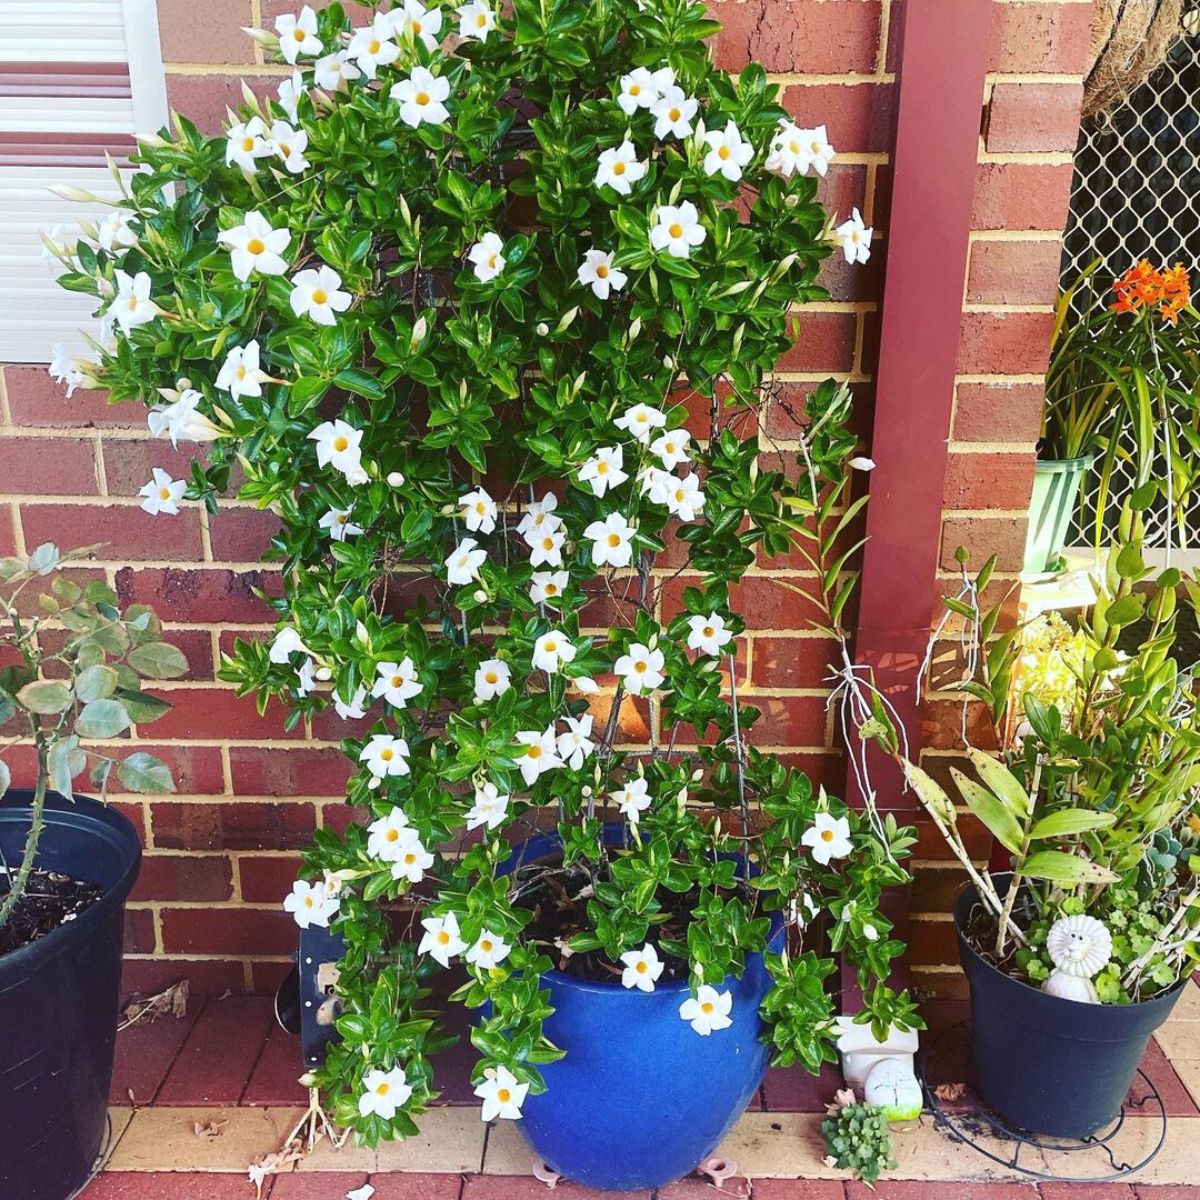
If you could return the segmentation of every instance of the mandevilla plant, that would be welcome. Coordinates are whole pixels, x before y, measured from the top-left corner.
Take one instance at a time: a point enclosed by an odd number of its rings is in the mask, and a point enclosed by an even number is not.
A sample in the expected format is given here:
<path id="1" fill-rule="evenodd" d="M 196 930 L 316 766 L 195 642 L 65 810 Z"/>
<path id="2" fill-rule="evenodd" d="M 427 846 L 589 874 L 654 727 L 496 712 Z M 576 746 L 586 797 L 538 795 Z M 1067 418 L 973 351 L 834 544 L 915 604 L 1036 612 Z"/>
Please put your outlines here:
<path id="1" fill-rule="evenodd" d="M 843 548 L 854 438 L 846 432 L 848 393 L 830 382 L 810 395 L 803 452 L 763 457 L 767 407 L 783 401 L 766 377 L 789 345 L 792 306 L 822 295 L 818 264 L 839 244 L 850 261 L 865 261 L 872 235 L 857 215 L 835 229 L 814 197 L 832 151 L 822 131 L 795 128 L 757 66 L 734 78 L 714 68 L 704 42 L 719 28 L 693 0 L 517 0 L 508 16 L 474 0 L 455 10 L 406 1 L 355 30 L 339 5 L 280 19 L 257 40 L 297 68 L 269 102 L 248 97 L 225 137 L 205 138 L 185 119 L 141 142 L 140 167 L 100 246 L 80 241 L 63 284 L 101 297 L 100 363 L 57 365 L 67 381 L 107 387 L 114 400 L 154 400 L 153 426 L 211 446 L 186 491 L 213 509 L 237 465 L 242 498 L 279 515 L 280 627 L 271 644 L 240 643 L 221 673 L 242 691 L 285 701 L 291 726 L 334 706 L 354 768 L 347 799 L 365 817 L 342 834 L 322 829 L 287 905 L 301 924 L 331 924 L 345 936 L 338 1043 L 318 1075 L 337 1119 L 367 1141 L 407 1134 L 433 1095 L 430 1056 L 449 1042 L 426 999 L 431 975 L 455 962 L 468 972 L 456 999 L 486 1011 L 471 1031 L 483 1117 L 518 1117 L 526 1095 L 545 1088 L 539 1067 L 570 1051 L 546 1039 L 544 973 L 556 968 L 646 991 L 673 977 L 691 981 L 680 1015 L 699 1035 L 720 1037 L 732 999 L 720 984 L 763 950 L 775 984 L 763 1007 L 777 1061 L 816 1069 L 834 1057 L 833 1003 L 823 984 L 843 950 L 856 965 L 874 1026 L 918 1024 L 910 1002 L 881 985 L 901 947 L 878 903 L 884 887 L 902 883 L 910 833 L 815 790 L 804 775 L 748 744 L 758 712 L 737 698 L 737 582 L 764 560 L 797 549 L 821 567 L 816 599 L 837 637 L 848 588 Z M 783 922 L 803 928 L 821 915 L 830 925 L 826 953 L 770 940 Z M 513 849 L 549 826 L 562 852 L 546 860 Z M 176 505 L 169 477 L 147 486 L 147 506 Z"/>

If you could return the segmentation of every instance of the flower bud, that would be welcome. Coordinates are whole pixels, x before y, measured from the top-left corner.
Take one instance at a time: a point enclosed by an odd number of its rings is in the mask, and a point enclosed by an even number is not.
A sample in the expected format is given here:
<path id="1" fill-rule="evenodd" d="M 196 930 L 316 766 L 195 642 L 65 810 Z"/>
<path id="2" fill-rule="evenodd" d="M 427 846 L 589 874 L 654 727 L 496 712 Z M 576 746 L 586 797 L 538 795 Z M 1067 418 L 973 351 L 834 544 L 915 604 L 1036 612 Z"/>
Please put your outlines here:
<path id="1" fill-rule="evenodd" d="M 405 477 L 401 471 L 392 471 L 387 475 L 386 480 L 387 484 L 394 488 L 401 487 L 405 481 Z"/>
<path id="2" fill-rule="evenodd" d="M 549 327 L 547 323 L 543 322 L 539 322 L 535 328 L 535 332 L 540 336 L 545 337 L 549 332 Z"/>
<path id="3" fill-rule="evenodd" d="M 474 592 L 473 597 L 477 603 L 485 603 L 488 599 L 488 594 L 484 589 L 479 589 Z"/>

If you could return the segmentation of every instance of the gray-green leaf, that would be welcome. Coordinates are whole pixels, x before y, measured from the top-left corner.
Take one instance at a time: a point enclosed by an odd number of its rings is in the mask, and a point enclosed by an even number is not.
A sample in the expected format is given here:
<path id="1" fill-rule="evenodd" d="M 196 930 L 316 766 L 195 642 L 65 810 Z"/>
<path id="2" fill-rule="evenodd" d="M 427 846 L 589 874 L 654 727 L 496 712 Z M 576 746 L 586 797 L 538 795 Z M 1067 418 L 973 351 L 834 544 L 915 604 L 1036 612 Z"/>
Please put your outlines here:
<path id="1" fill-rule="evenodd" d="M 111 667 L 106 665 L 93 665 L 84 669 L 76 679 L 76 691 L 79 699 L 85 703 L 95 700 L 110 697 L 116 689 L 118 682 L 117 672 Z"/>
<path id="2" fill-rule="evenodd" d="M 55 680 L 36 680 L 24 686 L 17 694 L 16 700 L 27 710 L 42 715 L 54 715 L 64 712 L 72 703 L 72 691 L 65 683 Z"/>
<path id="3" fill-rule="evenodd" d="M 175 786 L 169 767 L 159 759 L 145 752 L 139 751 L 131 754 L 117 766 L 117 775 L 122 784 L 131 791 L 141 793 L 166 792 L 175 792 Z"/>
<path id="4" fill-rule="evenodd" d="M 1022 828 L 1007 807 L 989 791 L 956 768 L 951 768 L 952 775 L 966 804 L 971 811 L 1007 849 L 1014 853 L 1020 853 L 1023 839 Z"/>
<path id="5" fill-rule="evenodd" d="M 166 642 L 152 642 L 137 647 L 128 654 L 126 662 L 142 676 L 153 679 L 168 679 L 180 677 L 188 672 L 188 664 L 186 658 L 178 648 Z"/>
<path id="6" fill-rule="evenodd" d="M 87 738 L 111 738 L 125 731 L 131 724 L 130 716 L 125 707 L 119 700 L 105 698 L 94 700 L 84 706 L 78 717 L 76 728 L 80 736 Z"/>
<path id="7" fill-rule="evenodd" d="M 118 693 L 118 697 L 124 704 L 132 720 L 140 725 L 149 723 L 158 719 L 170 710 L 170 704 L 156 696 L 139 690 L 122 688 Z"/>
<path id="8" fill-rule="evenodd" d="M 0 798 L 2 798 L 7 791 L 11 783 L 11 774 L 8 765 L 2 760 L 0 760 Z"/>
<path id="9" fill-rule="evenodd" d="M 0 687 L 0 726 L 8 722 L 16 712 L 16 705 L 12 696 L 4 689 Z"/>
<path id="10" fill-rule="evenodd" d="M 79 747 L 79 738 L 73 735 L 57 742 L 52 748 L 48 757 L 48 763 L 51 787 L 69 799 L 73 797 L 73 780 L 86 766 L 86 757 Z"/>
<path id="11" fill-rule="evenodd" d="M 1082 884 L 1113 883 L 1119 881 L 1119 876 L 1094 862 L 1058 850 L 1045 850 L 1029 856 L 1021 867 L 1021 872 L 1024 876 L 1075 885 Z"/>

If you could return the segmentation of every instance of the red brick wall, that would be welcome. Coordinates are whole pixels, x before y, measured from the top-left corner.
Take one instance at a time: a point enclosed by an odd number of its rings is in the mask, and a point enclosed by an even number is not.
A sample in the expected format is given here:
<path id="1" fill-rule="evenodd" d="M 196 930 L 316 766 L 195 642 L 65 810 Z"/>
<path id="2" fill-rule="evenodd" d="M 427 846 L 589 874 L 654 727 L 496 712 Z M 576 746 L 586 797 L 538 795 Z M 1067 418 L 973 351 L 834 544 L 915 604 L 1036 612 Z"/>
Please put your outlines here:
<path id="1" fill-rule="evenodd" d="M 272 987 L 293 942 L 294 928 L 278 906 L 315 826 L 339 819 L 345 769 L 331 728 L 284 731 L 278 712 L 264 720 L 213 678 L 213 663 L 235 635 L 263 623 L 264 612 L 251 590 L 271 582 L 258 560 L 272 521 L 234 501 L 211 520 L 193 507 L 176 519 L 141 514 L 135 495 L 156 465 L 182 475 L 187 457 L 147 438 L 143 417 L 132 407 L 107 408 L 99 396 L 80 392 L 69 402 L 38 367 L 7 367 L 0 375 L 0 552 L 29 550 L 40 541 L 109 543 L 97 567 L 127 600 L 154 602 L 193 665 L 192 678 L 169 687 L 175 710 L 138 736 L 176 767 L 179 794 L 161 799 L 116 798 L 144 830 L 146 863 L 130 908 L 129 985 L 151 987 L 187 974 L 198 991 Z M 1091 3 L 997 1 L 987 132 L 982 142 L 970 281 L 965 286 L 961 374 L 946 494 L 945 544 L 978 534 L 1004 548 L 1006 569 L 1014 571 L 1037 426 L 1038 391 L 1070 171 L 1071 125 Z M 808 306 L 798 347 L 782 363 L 781 375 L 797 392 L 832 373 L 857 385 L 869 418 L 874 328 L 885 255 L 896 6 L 889 0 L 712 0 L 712 11 L 725 22 L 716 57 L 728 69 L 757 59 L 784 88 L 784 103 L 801 122 L 826 123 L 839 157 L 821 188 L 827 206 L 845 215 L 855 205 L 877 230 L 877 253 L 865 269 L 829 263 L 830 301 Z M 845 771 L 832 743 L 823 701 L 824 644 L 806 630 L 797 599 L 779 583 L 802 577 L 791 563 L 757 567 L 745 583 L 749 630 L 743 689 L 766 712 L 757 742 L 793 757 L 832 786 L 840 789 Z M 285 0 L 158 0 L 169 102 L 214 132 L 239 94 L 239 75 L 259 86 L 276 74 L 237 27 L 264 23 L 299 6 Z M 944 960 L 946 925 L 938 918 L 951 878 L 928 836 L 922 844 L 914 954 L 921 965 Z M 780 413 L 771 431 L 786 447 L 794 432 Z"/>

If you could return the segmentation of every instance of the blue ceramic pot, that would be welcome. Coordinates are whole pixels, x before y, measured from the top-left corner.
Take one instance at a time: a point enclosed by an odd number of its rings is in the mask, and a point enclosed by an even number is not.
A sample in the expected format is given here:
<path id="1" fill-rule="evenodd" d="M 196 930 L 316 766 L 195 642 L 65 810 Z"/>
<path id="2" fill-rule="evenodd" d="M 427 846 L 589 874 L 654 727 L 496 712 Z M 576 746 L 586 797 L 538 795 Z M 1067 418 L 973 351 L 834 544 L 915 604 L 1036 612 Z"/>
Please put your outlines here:
<path id="1" fill-rule="evenodd" d="M 548 1038 L 567 1053 L 564 1058 L 541 1068 L 548 1091 L 527 1097 L 519 1126 L 538 1157 L 559 1173 L 582 1184 L 601 1189 L 645 1191 L 683 1177 L 714 1151 L 761 1086 L 770 1052 L 760 1038 L 763 1029 L 758 1010 L 771 982 L 760 954 L 752 954 L 740 979 L 729 977 L 718 988 L 732 991 L 732 1026 L 701 1037 L 679 1015 L 679 1007 L 690 992 L 686 982 L 666 983 L 647 993 L 613 984 L 585 981 L 554 970 L 542 977 L 555 1011 L 544 1026 Z M 555 853 L 559 844 L 554 836 L 538 836 L 517 853 L 527 864 Z M 782 922 L 772 928 L 771 949 L 777 952 L 783 942 Z M 516 868 L 517 855 L 505 867 Z"/>

